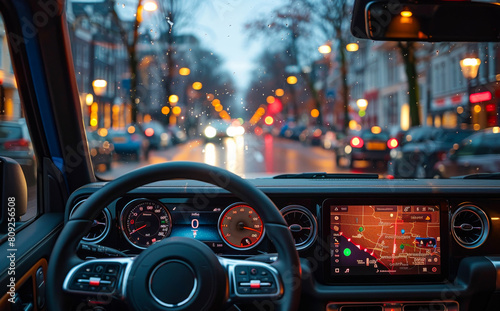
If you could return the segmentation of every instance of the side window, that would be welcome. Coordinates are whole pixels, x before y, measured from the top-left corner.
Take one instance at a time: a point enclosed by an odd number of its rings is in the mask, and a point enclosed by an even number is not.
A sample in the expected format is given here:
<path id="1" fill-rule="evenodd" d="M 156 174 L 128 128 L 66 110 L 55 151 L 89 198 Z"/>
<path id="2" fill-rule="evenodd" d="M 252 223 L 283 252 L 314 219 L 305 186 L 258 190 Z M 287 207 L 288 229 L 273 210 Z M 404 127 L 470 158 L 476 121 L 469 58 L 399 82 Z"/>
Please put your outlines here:
<path id="1" fill-rule="evenodd" d="M 29 220 L 37 215 L 36 193 L 37 165 L 30 135 L 24 118 L 24 114 L 17 87 L 17 83 L 12 68 L 11 56 L 8 47 L 3 20 L 0 16 L 0 123 L 0 156 L 11 158 L 19 163 L 24 173 L 28 188 L 28 204 L 27 213 L 21 216 L 21 221 Z"/>

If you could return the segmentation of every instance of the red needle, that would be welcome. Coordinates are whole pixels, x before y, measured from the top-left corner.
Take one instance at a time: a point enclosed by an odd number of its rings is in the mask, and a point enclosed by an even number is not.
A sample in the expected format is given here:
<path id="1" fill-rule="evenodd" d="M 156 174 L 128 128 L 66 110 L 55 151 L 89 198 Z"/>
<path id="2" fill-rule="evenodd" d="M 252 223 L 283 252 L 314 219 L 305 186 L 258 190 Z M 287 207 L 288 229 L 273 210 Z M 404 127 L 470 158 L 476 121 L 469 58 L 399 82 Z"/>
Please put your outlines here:
<path id="1" fill-rule="evenodd" d="M 146 224 L 130 232 L 130 234 L 132 234 L 143 228 L 147 226 Z"/>
<path id="2" fill-rule="evenodd" d="M 257 232 L 261 233 L 259 232 L 261 231 L 251 228 L 247 227 L 243 227 L 243 229 L 251 230 Z"/>

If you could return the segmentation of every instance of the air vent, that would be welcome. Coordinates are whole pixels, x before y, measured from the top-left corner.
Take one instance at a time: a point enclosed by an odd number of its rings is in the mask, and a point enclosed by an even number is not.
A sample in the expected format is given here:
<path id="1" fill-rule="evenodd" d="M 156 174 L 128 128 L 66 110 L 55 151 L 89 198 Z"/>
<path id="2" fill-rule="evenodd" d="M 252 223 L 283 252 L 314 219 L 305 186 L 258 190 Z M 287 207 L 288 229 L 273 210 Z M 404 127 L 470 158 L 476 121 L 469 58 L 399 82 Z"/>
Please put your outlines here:
<path id="1" fill-rule="evenodd" d="M 483 244 L 487 237 L 489 229 L 489 223 L 487 215 L 482 210 L 475 206 L 469 205 L 465 205 L 456 210 L 452 217 L 452 232 L 455 239 L 462 247 L 470 249 L 478 247 Z"/>
<path id="2" fill-rule="evenodd" d="M 303 206 L 299 205 L 291 205 L 282 209 L 281 212 L 288 225 L 295 243 L 297 250 L 302 250 L 307 248 L 312 245 L 312 244 L 316 238 L 317 230 L 317 223 L 315 218 L 309 210 Z"/>
<path id="3" fill-rule="evenodd" d="M 110 230 L 110 224 L 111 216 L 109 210 L 105 207 L 97 218 L 93 220 L 93 223 L 89 231 L 82 239 L 83 241 L 91 243 L 97 243 L 101 241 L 106 237 Z M 76 203 L 70 214 L 70 218 L 74 211 L 86 200 L 82 200 Z"/>

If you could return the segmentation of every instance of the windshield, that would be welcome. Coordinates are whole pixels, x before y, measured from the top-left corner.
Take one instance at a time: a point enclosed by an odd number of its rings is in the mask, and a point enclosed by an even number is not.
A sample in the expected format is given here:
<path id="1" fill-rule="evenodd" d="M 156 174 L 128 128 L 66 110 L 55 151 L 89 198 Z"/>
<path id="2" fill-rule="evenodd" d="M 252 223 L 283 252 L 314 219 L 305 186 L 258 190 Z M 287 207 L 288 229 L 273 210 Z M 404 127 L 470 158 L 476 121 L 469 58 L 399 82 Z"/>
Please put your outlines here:
<path id="1" fill-rule="evenodd" d="M 95 172 L 101 178 L 112 179 L 141 166 L 168 161 L 196 161 L 222 167 L 245 177 L 264 177 L 287 173 L 317 172 L 338 173 L 375 173 L 384 178 L 446 178 L 490 171 L 494 167 L 487 162 L 500 161 L 499 148 L 488 148 L 490 158 L 475 156 L 467 140 L 471 134 L 487 134 L 497 140 L 500 67 L 498 43 L 446 43 L 390 42 L 356 39 L 349 30 L 353 2 L 349 0 L 211 1 L 150 0 L 104 1 L 73 0 L 68 2 L 67 15 L 75 69 L 82 105 L 83 117 Z M 461 155 L 473 156 L 473 161 L 461 162 Z"/>

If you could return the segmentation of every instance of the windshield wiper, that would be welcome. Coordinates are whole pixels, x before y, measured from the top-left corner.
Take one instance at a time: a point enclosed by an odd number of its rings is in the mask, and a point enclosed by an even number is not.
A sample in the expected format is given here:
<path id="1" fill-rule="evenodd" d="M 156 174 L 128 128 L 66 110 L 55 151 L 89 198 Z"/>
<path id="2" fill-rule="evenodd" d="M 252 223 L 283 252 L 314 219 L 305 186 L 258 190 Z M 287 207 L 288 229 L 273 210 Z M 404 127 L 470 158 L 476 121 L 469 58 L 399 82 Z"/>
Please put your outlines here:
<path id="1" fill-rule="evenodd" d="M 360 173 L 334 173 L 334 174 L 323 172 L 317 172 L 315 173 L 310 173 L 288 174 L 283 174 L 274 176 L 273 179 L 377 179 L 379 178 L 378 174 Z"/>
<path id="2" fill-rule="evenodd" d="M 498 173 L 478 173 L 462 176 L 456 177 L 454 178 L 469 179 L 500 179 L 500 172 L 496 172 Z"/>

